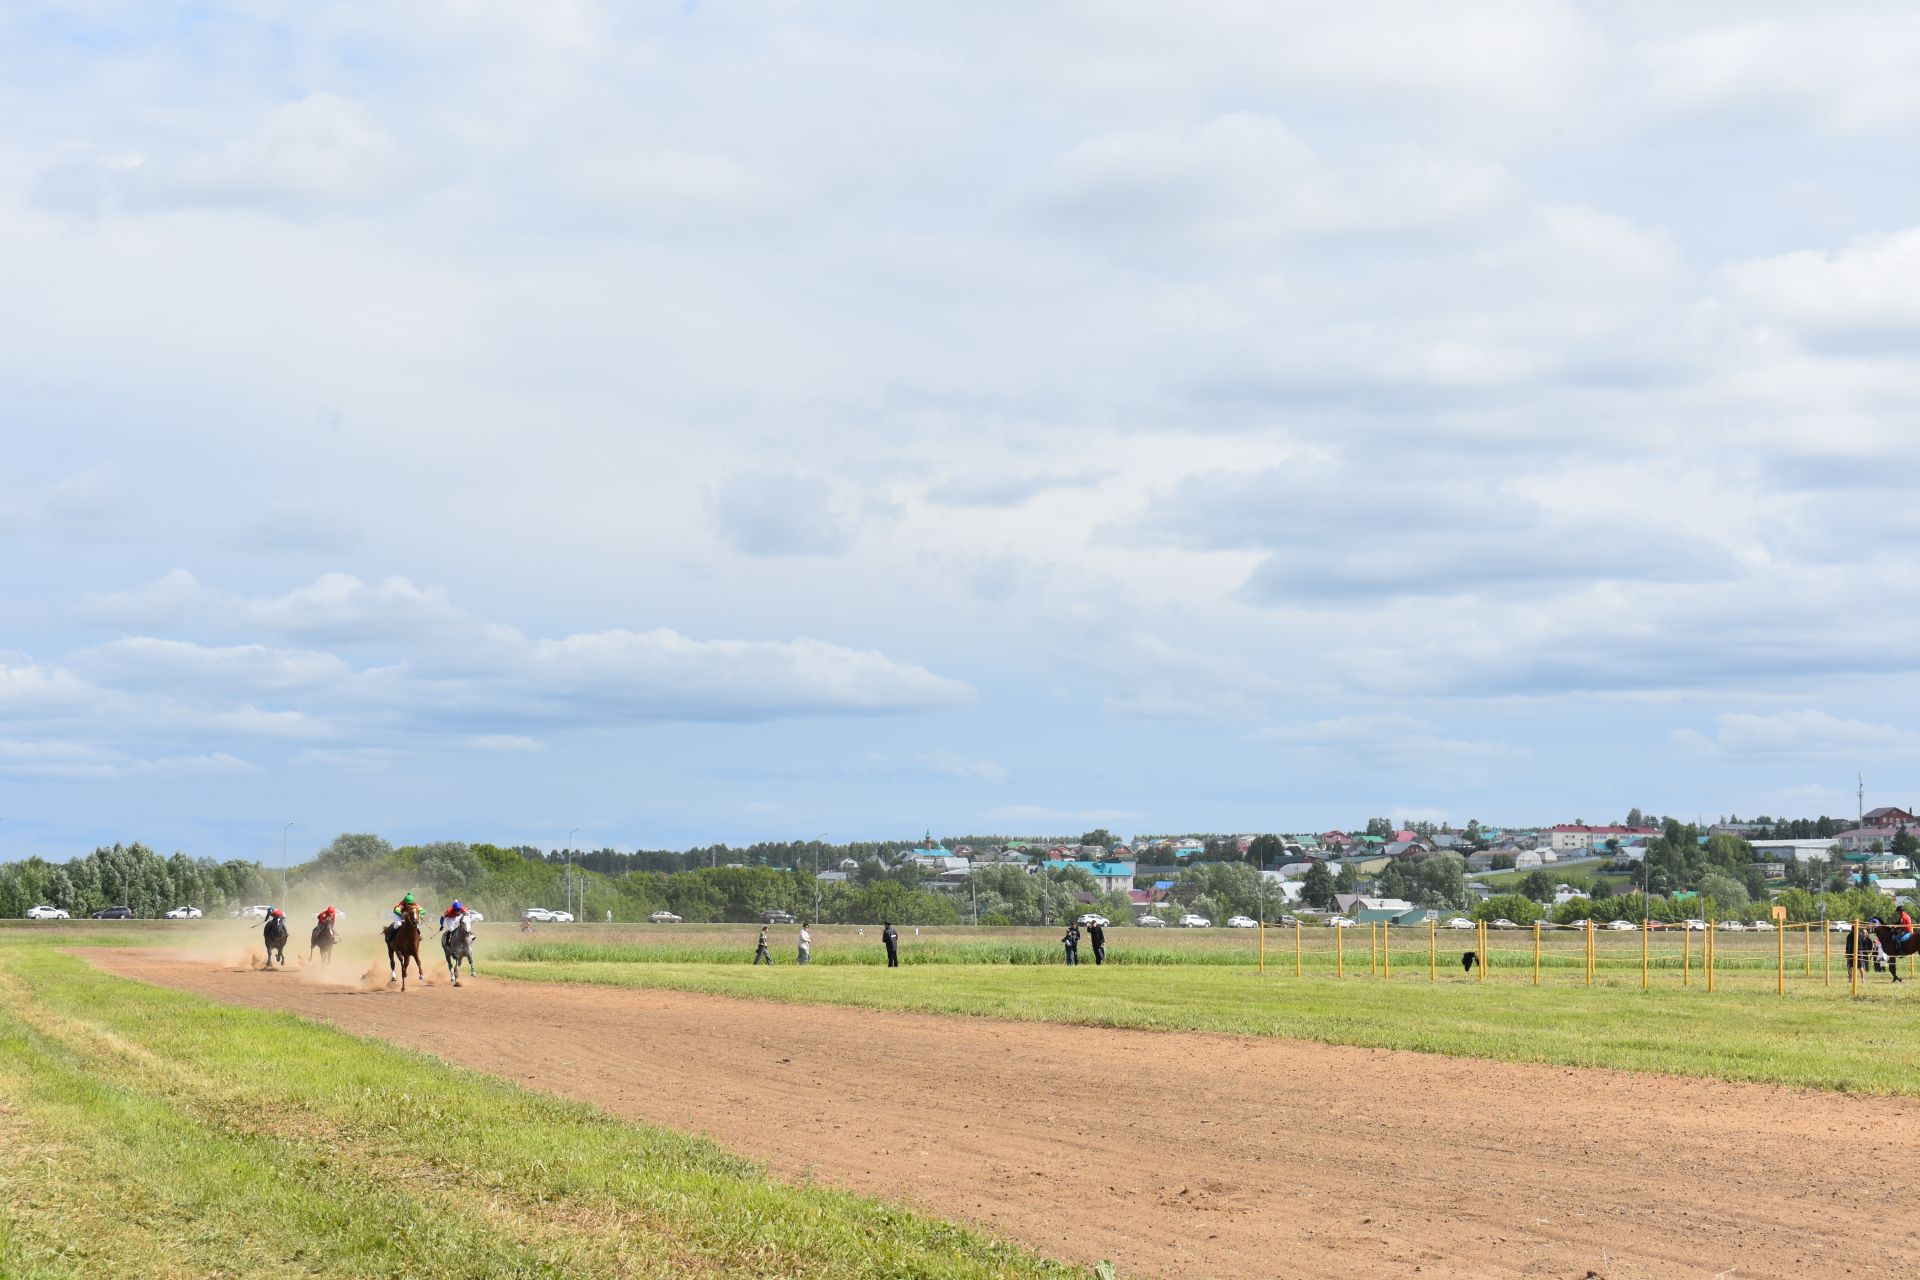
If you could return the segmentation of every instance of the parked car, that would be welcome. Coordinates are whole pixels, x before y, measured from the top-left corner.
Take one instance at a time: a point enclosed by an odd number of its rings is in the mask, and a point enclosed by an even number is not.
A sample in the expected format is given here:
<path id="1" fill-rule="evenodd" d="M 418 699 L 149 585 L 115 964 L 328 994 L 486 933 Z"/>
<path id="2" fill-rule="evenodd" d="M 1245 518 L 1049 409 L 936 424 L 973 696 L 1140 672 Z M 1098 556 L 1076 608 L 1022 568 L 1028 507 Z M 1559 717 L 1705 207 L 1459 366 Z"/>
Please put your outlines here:
<path id="1" fill-rule="evenodd" d="M 648 918 L 649 922 L 655 924 L 670 924 L 683 922 L 681 917 L 668 911 L 662 910 L 651 913 Z"/>
<path id="2" fill-rule="evenodd" d="M 791 913 L 781 909 L 772 909 L 762 913 L 762 923 L 768 925 L 785 925 L 797 923 L 796 917 Z M 679 923 L 679 918 L 675 917 L 669 921 L 654 921 L 657 923 L 670 922 Z M 661 915 L 670 914 L 662 912 Z"/>
<path id="3" fill-rule="evenodd" d="M 1447 920 L 1445 928 L 1459 930 L 1470 930 L 1475 928 L 1475 922 L 1467 918 L 1457 916 Z"/>
<path id="4" fill-rule="evenodd" d="M 1851 922 L 1846 920 L 1834 920 L 1828 926 L 1829 930 L 1846 932 L 1851 930 L 1852 926 Z"/>
<path id="5" fill-rule="evenodd" d="M 1328 927 L 1339 928 L 1344 928 L 1353 927 L 1355 923 L 1352 919 L 1342 916 L 1334 916 L 1329 918 L 1327 922 Z"/>
<path id="6" fill-rule="evenodd" d="M 1733 932 L 1741 932 L 1745 931 L 1745 926 L 1741 923 L 1737 921 L 1721 921 L 1718 927 L 1720 931 Z"/>
<path id="7" fill-rule="evenodd" d="M 1082 927 L 1097 925 L 1103 928 L 1108 927 L 1110 922 L 1107 918 L 1096 913 L 1085 913 L 1078 918 L 1076 923 Z"/>
<path id="8" fill-rule="evenodd" d="M 1637 927 L 1633 922 L 1626 920 L 1615 920 L 1608 923 L 1606 928 L 1610 930 L 1621 931 L 1632 931 Z"/>
<path id="9" fill-rule="evenodd" d="M 268 904 L 255 904 L 244 909 L 238 913 L 241 918 L 266 918 L 273 908 Z"/>
<path id="10" fill-rule="evenodd" d="M 572 913 L 562 910 L 555 910 L 551 912 L 552 922 L 561 923 L 566 923 L 573 922 L 575 918 Z"/>
<path id="11" fill-rule="evenodd" d="M 70 919 L 67 911 L 42 903 L 31 908 L 25 913 L 25 918 L 39 920 Z"/>
<path id="12" fill-rule="evenodd" d="M 1689 931 L 1705 931 L 1707 927 L 1706 922 L 1702 919 L 1690 918 L 1684 921 L 1684 928 Z"/>
<path id="13" fill-rule="evenodd" d="M 1775 927 L 1771 921 L 1755 921 L 1749 928 L 1754 931 L 1774 931 Z"/>
<path id="14" fill-rule="evenodd" d="M 534 907 L 525 910 L 521 916 L 524 921 L 539 923 L 553 922 L 556 918 L 556 913 L 546 908 Z"/>
<path id="15" fill-rule="evenodd" d="M 1181 927 L 1196 928 L 1206 928 L 1211 927 L 1211 920 L 1203 916 L 1191 913 L 1187 913 L 1180 916 L 1177 922 Z"/>
<path id="16" fill-rule="evenodd" d="M 1235 928 L 1249 929 L 1258 927 L 1258 922 L 1251 918 L 1243 915 L 1236 915 L 1229 918 L 1226 923 L 1226 927 Z"/>
<path id="17" fill-rule="evenodd" d="M 1515 929 L 1519 927 L 1512 921 L 1505 918 L 1497 918 L 1492 922 L 1491 927 L 1497 929 Z"/>
<path id="18" fill-rule="evenodd" d="M 1141 927 L 1156 928 L 1164 928 L 1169 927 L 1165 919 L 1149 914 L 1141 916 L 1136 923 Z"/>
<path id="19" fill-rule="evenodd" d="M 108 920 L 134 919 L 134 912 L 130 907 L 122 905 L 120 906 L 111 906 L 92 913 L 91 919 Z"/>
<path id="20" fill-rule="evenodd" d="M 203 914 L 201 910 L 190 905 L 185 905 L 166 912 L 166 919 L 201 919 Z"/>
<path id="21" fill-rule="evenodd" d="M 1275 922 L 1278 926 L 1285 927 L 1292 927 L 1299 923 L 1294 915 L 1287 914 L 1283 914 L 1278 916 Z"/>

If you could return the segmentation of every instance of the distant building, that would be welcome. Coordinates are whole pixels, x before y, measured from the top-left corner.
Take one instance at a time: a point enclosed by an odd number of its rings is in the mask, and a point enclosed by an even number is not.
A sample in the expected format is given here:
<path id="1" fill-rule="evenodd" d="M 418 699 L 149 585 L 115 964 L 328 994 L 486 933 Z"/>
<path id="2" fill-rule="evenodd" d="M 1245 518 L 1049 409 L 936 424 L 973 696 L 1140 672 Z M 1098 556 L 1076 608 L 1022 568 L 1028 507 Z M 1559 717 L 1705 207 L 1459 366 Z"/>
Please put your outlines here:
<path id="1" fill-rule="evenodd" d="M 1580 824 L 1560 824 L 1549 829 L 1550 847 L 1557 852 L 1568 852 L 1603 847 L 1609 839 L 1622 839 L 1633 836 L 1654 836 L 1660 834 L 1659 829 L 1651 827 L 1595 826 Z"/>

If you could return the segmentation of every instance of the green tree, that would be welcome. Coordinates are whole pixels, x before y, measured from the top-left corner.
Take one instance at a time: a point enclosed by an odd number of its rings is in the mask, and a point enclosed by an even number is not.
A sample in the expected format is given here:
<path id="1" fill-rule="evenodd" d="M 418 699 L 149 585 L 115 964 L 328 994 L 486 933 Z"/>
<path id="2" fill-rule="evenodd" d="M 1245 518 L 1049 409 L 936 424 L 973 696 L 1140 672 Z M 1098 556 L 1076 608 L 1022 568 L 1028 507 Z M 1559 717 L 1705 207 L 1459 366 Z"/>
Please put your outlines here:
<path id="1" fill-rule="evenodd" d="M 1543 918 L 1542 906 L 1517 892 L 1491 896 L 1477 904 L 1473 910 L 1473 919 L 1491 921 L 1498 919 L 1506 919 L 1521 925 L 1530 924 Z"/>
<path id="2" fill-rule="evenodd" d="M 1358 884 L 1358 874 L 1353 864 L 1341 864 L 1334 880 L 1336 891 L 1340 893 L 1352 893 L 1356 891 Z"/>
<path id="3" fill-rule="evenodd" d="M 1703 898 L 1710 899 L 1722 919 L 1742 913 L 1747 909 L 1750 900 L 1745 886 L 1731 876 L 1718 872 L 1707 872 L 1700 878 L 1699 891 Z"/>
<path id="4" fill-rule="evenodd" d="M 1105 848 L 1109 848 L 1118 842 L 1113 833 L 1103 827 L 1084 832 L 1079 841 L 1080 845 L 1096 845 Z"/>
<path id="5" fill-rule="evenodd" d="M 1303 879 L 1302 901 L 1308 905 L 1320 909 L 1329 909 L 1333 906 L 1336 891 L 1334 878 L 1323 862 L 1314 862 Z"/>
<path id="6" fill-rule="evenodd" d="M 1464 859 L 1454 853 L 1439 853 L 1422 860 L 1419 868 L 1423 905 L 1454 907 L 1464 906 L 1466 900 Z"/>
<path id="7" fill-rule="evenodd" d="M 1920 841 L 1908 828 L 1902 827 L 1896 833 L 1891 843 L 1890 850 L 1893 854 L 1905 857 L 1912 861 L 1920 852 Z"/>
<path id="8" fill-rule="evenodd" d="M 1536 901 L 1548 901 L 1553 897 L 1557 883 L 1553 875 L 1543 870 L 1535 870 L 1521 878 L 1516 887 L 1519 893 Z"/>

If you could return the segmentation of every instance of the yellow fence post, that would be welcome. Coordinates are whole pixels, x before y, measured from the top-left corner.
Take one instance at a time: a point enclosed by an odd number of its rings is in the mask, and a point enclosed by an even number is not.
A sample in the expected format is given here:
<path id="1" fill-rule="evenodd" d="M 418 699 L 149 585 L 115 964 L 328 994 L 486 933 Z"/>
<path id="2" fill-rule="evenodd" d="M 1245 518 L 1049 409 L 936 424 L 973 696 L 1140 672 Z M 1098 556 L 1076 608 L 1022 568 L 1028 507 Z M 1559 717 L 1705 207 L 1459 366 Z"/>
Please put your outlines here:
<path id="1" fill-rule="evenodd" d="M 1649 958 L 1650 918 L 1643 917 L 1642 942 L 1642 981 L 1643 991 L 1648 989 L 1649 983 Z"/>
<path id="2" fill-rule="evenodd" d="M 1479 930 L 1478 939 L 1480 947 L 1479 953 L 1478 980 L 1483 982 L 1486 980 L 1490 962 L 1489 923 L 1483 920 L 1479 924 Z"/>
<path id="3" fill-rule="evenodd" d="M 1785 931 L 1784 927 L 1776 928 L 1777 968 L 1777 994 L 1784 995 L 1784 943 Z"/>
<path id="4" fill-rule="evenodd" d="M 1541 926 L 1539 921 L 1534 921 L 1533 926 L 1533 985 L 1539 986 L 1541 979 Z"/>
<path id="5" fill-rule="evenodd" d="M 1437 980 L 1437 919 L 1430 919 L 1429 977 L 1431 982 Z"/>
<path id="6" fill-rule="evenodd" d="M 1302 925 L 1300 920 L 1296 915 L 1295 922 L 1295 969 L 1297 978 L 1302 976 L 1302 950 L 1301 935 Z"/>
<path id="7" fill-rule="evenodd" d="M 1707 991 L 1711 994 L 1714 990 L 1714 961 L 1717 944 L 1715 935 L 1716 923 L 1711 917 L 1706 920 L 1707 927 L 1704 942 L 1704 955 Z"/>

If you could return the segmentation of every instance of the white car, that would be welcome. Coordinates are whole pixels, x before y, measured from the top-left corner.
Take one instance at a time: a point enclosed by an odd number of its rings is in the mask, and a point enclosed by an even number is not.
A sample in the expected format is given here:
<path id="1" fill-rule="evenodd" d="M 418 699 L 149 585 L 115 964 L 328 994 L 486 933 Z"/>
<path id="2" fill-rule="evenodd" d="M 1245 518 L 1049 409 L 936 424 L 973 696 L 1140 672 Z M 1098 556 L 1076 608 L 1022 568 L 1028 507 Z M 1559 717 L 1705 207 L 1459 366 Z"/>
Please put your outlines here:
<path id="1" fill-rule="evenodd" d="M 683 918 L 669 911 L 662 910 L 649 914 L 648 922 L 655 924 L 668 924 L 681 923 Z"/>
<path id="2" fill-rule="evenodd" d="M 1140 927 L 1157 928 L 1164 928 L 1169 927 L 1164 919 L 1153 915 L 1144 915 L 1136 922 Z"/>
<path id="3" fill-rule="evenodd" d="M 1337 928 L 1345 928 L 1354 927 L 1355 923 L 1352 919 L 1341 916 L 1335 916 L 1329 918 L 1327 922 L 1328 927 Z"/>
<path id="4" fill-rule="evenodd" d="M 238 914 L 242 918 L 266 918 L 272 910 L 271 906 L 266 904 L 255 904 L 244 909 Z"/>
<path id="5" fill-rule="evenodd" d="M 25 913 L 25 918 L 37 920 L 60 920 L 71 919 L 67 911 L 42 903 L 31 908 Z"/>
<path id="6" fill-rule="evenodd" d="M 1743 932 L 1746 928 L 1743 924 L 1737 921 L 1721 921 L 1718 927 L 1720 931 L 1733 932 Z"/>
<path id="7" fill-rule="evenodd" d="M 1475 928 L 1475 924 L 1472 920 L 1462 917 L 1453 917 L 1447 921 L 1445 928 L 1456 930 L 1471 930 Z"/>
<path id="8" fill-rule="evenodd" d="M 1621 931 L 1632 931 L 1638 927 L 1632 922 L 1627 920 L 1615 920 L 1608 923 L 1606 928 L 1610 930 Z"/>
<path id="9" fill-rule="evenodd" d="M 1839 931 L 1844 932 L 1851 931 L 1852 926 L 1850 922 L 1845 920 L 1834 920 L 1828 926 L 1829 931 Z"/>
<path id="10" fill-rule="evenodd" d="M 1229 918 L 1226 923 L 1226 927 L 1231 928 L 1251 929 L 1258 927 L 1257 922 L 1251 918 L 1241 915 L 1237 915 Z"/>
<path id="11" fill-rule="evenodd" d="M 556 912 L 545 908 L 534 907 L 527 909 L 523 912 L 522 919 L 529 922 L 544 923 L 554 922 L 556 918 Z"/>
<path id="12" fill-rule="evenodd" d="M 1770 921 L 1757 921 L 1749 926 L 1752 931 L 1774 931 L 1775 927 Z"/>
<path id="13" fill-rule="evenodd" d="M 1688 931 L 1705 931 L 1707 927 L 1705 921 L 1701 919 L 1690 918 L 1684 921 L 1684 928 Z"/>
<path id="14" fill-rule="evenodd" d="M 573 922 L 575 918 L 572 913 L 562 910 L 555 910 L 550 913 L 552 922 L 561 923 Z"/>
<path id="15" fill-rule="evenodd" d="M 1079 916 L 1076 923 L 1082 927 L 1097 925 L 1103 928 L 1108 927 L 1110 922 L 1106 917 L 1093 913 L 1087 913 Z"/>
<path id="16" fill-rule="evenodd" d="M 166 912 L 166 919 L 201 919 L 203 914 L 201 910 L 190 905 L 186 905 Z"/>
<path id="17" fill-rule="evenodd" d="M 1515 929 L 1519 927 L 1512 921 L 1505 918 L 1497 918 L 1492 922 L 1491 927 L 1497 929 Z"/>
<path id="18" fill-rule="evenodd" d="M 1177 922 L 1179 926 L 1190 928 L 1206 928 L 1211 927 L 1211 920 L 1206 917 L 1191 913 L 1187 913 L 1180 916 Z"/>

